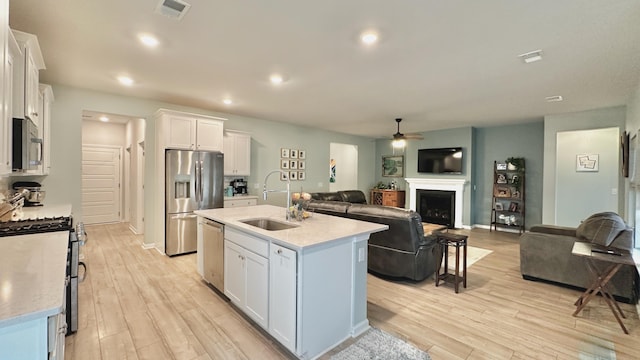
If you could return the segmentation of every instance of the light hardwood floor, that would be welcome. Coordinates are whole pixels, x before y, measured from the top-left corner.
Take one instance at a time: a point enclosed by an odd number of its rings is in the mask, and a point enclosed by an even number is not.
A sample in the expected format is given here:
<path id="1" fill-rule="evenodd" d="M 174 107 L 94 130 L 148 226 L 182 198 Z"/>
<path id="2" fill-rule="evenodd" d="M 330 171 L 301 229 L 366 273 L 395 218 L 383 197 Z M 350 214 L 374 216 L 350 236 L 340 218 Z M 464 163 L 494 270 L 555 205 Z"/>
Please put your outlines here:
<path id="1" fill-rule="evenodd" d="M 476 229 L 471 231 L 458 231 L 469 235 L 469 245 L 494 251 L 468 269 L 468 287 L 455 294 L 451 286 L 434 287 L 433 277 L 419 283 L 389 281 L 368 275 L 368 312 L 371 325 L 392 333 L 427 351 L 434 360 L 443 359 L 640 359 L 640 321 L 633 305 L 620 304 L 627 317 L 625 323 L 631 335 L 624 335 L 604 302 L 599 298 L 591 302 L 578 317 L 573 317 L 574 302 L 581 292 L 547 284 L 523 280 L 520 275 L 518 235 Z M 79 332 L 66 338 L 66 359 L 185 359 L 286 359 L 290 356 L 202 282 L 196 272 L 195 254 L 170 258 L 151 250 L 141 249 L 141 237 L 133 235 L 124 224 L 87 226 L 90 239 L 83 250 L 89 270 L 87 278 L 79 287 Z"/>

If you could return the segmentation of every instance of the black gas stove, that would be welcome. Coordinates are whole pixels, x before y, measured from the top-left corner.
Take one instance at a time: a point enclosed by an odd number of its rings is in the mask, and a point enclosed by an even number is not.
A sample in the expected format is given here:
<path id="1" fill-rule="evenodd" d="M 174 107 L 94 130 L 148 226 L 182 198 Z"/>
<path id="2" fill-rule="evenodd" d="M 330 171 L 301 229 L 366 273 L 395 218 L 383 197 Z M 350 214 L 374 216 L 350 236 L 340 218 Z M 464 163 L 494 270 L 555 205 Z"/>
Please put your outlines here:
<path id="1" fill-rule="evenodd" d="M 0 237 L 42 233 L 60 231 L 70 231 L 72 228 L 72 217 L 53 217 L 51 218 L 47 218 L 29 219 L 12 221 L 0 222 Z"/>

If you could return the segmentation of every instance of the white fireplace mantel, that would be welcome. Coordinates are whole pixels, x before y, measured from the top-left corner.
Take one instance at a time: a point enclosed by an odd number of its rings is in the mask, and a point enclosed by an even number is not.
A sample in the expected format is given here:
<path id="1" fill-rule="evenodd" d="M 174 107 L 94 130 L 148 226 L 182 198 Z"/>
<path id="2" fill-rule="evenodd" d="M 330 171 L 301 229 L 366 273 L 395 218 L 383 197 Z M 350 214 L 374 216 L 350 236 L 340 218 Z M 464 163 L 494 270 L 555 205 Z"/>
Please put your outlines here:
<path id="1" fill-rule="evenodd" d="M 451 191 L 455 191 L 455 219 L 454 228 L 463 228 L 463 198 L 464 186 L 466 182 L 466 179 L 446 179 L 424 178 L 405 178 L 405 179 L 409 185 L 409 205 L 411 210 L 416 210 L 417 194 L 416 196 L 417 190 L 430 190 Z"/>

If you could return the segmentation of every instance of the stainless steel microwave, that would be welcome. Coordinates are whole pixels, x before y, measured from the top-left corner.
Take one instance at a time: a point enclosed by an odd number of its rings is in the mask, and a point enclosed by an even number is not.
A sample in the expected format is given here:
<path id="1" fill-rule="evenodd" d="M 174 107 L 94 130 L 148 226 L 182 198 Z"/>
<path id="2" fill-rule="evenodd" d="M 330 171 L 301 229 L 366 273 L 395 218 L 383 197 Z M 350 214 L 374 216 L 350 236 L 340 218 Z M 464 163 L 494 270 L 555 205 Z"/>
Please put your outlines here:
<path id="1" fill-rule="evenodd" d="M 37 127 L 32 120 L 28 119 L 13 118 L 13 134 L 12 138 L 13 142 L 12 147 L 13 152 L 12 161 L 12 170 L 21 172 L 31 170 L 36 170 L 38 166 L 42 164 L 43 141 L 39 136 Z"/>

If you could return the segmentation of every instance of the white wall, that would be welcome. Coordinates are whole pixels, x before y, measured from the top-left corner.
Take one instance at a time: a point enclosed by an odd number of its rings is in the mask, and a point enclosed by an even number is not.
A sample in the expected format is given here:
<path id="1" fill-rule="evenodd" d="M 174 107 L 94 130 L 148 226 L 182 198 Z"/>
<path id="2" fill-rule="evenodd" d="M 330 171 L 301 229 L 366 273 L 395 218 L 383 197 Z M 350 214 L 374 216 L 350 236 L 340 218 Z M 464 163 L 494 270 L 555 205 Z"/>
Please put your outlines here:
<path id="1" fill-rule="evenodd" d="M 556 214 L 555 206 L 557 193 L 556 188 L 556 168 L 557 142 L 556 137 L 558 132 L 567 131 L 596 129 L 616 127 L 623 131 L 625 126 L 626 110 L 624 106 L 615 107 L 572 113 L 545 116 L 544 123 L 544 152 L 542 218 L 543 224 L 555 224 Z M 617 174 L 618 188 L 621 189 L 624 187 L 624 181 L 618 170 Z M 622 191 L 619 192 L 619 204 L 624 204 L 624 195 Z M 624 216 L 624 206 L 619 206 L 618 213 Z M 617 146 L 614 151 L 619 151 Z"/>
<path id="2" fill-rule="evenodd" d="M 109 145 L 122 147 L 124 149 L 126 145 L 126 125 L 119 123 L 113 123 L 96 121 L 82 120 L 82 144 L 91 145 Z"/>
<path id="3" fill-rule="evenodd" d="M 330 143 L 330 150 L 329 159 L 327 159 L 327 169 L 329 169 L 329 160 L 333 158 L 336 162 L 336 182 L 329 184 L 329 191 L 333 192 L 343 190 L 351 190 L 358 189 L 358 149 L 357 145 L 348 144 Z"/>
<path id="4" fill-rule="evenodd" d="M 620 167 L 619 152 L 620 131 L 618 127 L 612 128 L 561 132 L 557 134 L 556 182 L 556 225 L 574 227 L 587 217 L 597 212 L 610 211 L 617 212 L 619 208 L 618 201 L 618 192 Z M 598 155 L 598 171 L 591 171 L 585 172 L 576 170 L 578 154 Z"/>
<path id="5" fill-rule="evenodd" d="M 329 191 L 326 162 L 329 157 L 329 142 L 336 142 L 354 144 L 360 149 L 358 163 L 358 189 L 365 191 L 374 185 L 374 142 L 369 138 L 355 136 L 273 121 L 240 116 L 132 97 L 122 96 L 53 84 L 56 101 L 52 107 L 52 152 L 51 157 L 52 165 L 51 174 L 41 181 L 47 190 L 47 204 L 72 203 L 75 218 L 82 220 L 81 201 L 81 134 L 82 110 L 89 110 L 117 114 L 147 119 L 145 129 L 145 174 L 154 174 L 155 142 L 153 136 L 156 127 L 151 118 L 157 109 L 162 108 L 227 118 L 224 128 L 247 132 L 252 136 L 251 147 L 251 175 L 248 179 L 250 193 L 257 194 L 265 176 L 269 171 L 280 167 L 280 147 L 305 149 L 307 153 L 306 166 L 306 181 L 298 181 L 294 186 L 303 186 L 306 192 Z M 145 211 L 150 211 L 156 206 L 162 206 L 150 194 L 155 194 L 155 178 L 146 175 L 145 182 Z M 145 244 L 153 244 L 156 237 L 164 234 L 154 234 L 152 221 L 144 221 Z M 270 195 L 268 203 L 281 206 L 285 201 L 280 197 Z M 150 215 L 144 219 L 151 219 Z"/>

